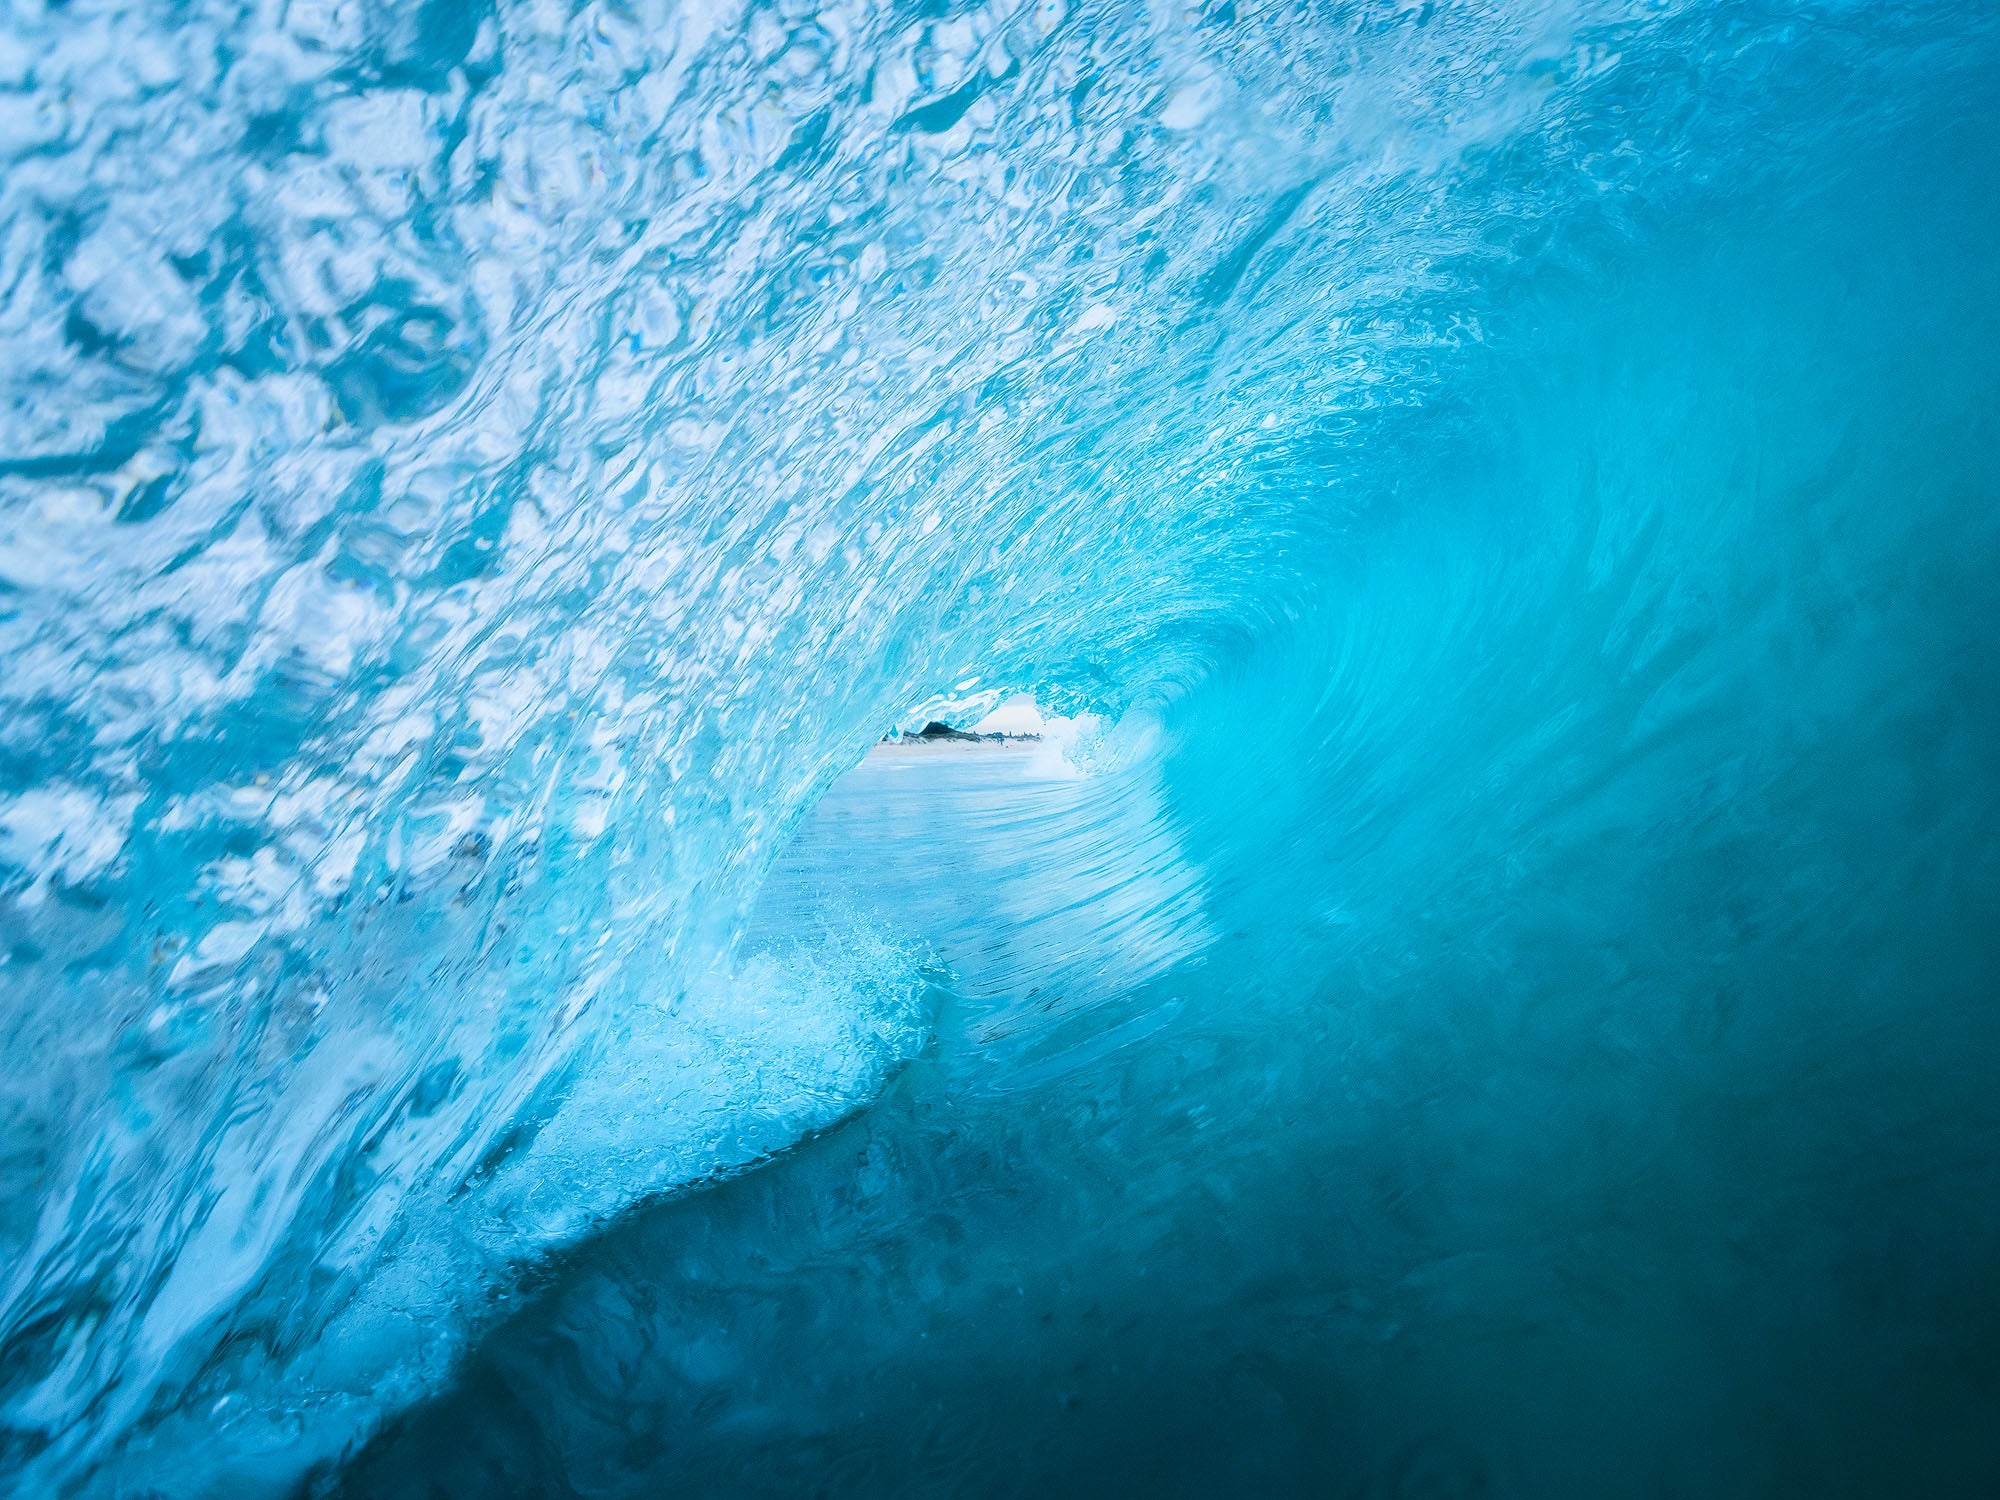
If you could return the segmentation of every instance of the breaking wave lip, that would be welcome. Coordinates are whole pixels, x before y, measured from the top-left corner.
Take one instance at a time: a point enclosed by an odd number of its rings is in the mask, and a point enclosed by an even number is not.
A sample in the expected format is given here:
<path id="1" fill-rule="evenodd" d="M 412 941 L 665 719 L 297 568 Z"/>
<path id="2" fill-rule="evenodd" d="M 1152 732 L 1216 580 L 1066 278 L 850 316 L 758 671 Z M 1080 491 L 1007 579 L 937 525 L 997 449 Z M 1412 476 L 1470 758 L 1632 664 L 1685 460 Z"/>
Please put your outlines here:
<path id="1" fill-rule="evenodd" d="M 576 1067 L 535 1098 L 508 1102 L 505 1136 L 478 1135 L 455 1067 L 432 1068 L 367 1148 L 380 1161 L 437 1121 L 462 1145 L 447 1165 L 458 1183 L 438 1212 L 364 1226 L 362 1235 L 319 1247 L 318 1274 L 347 1282 L 323 1300 L 324 1317 L 284 1360 L 267 1358 L 252 1373 L 213 1358 L 148 1425 L 150 1442 L 94 1471 L 93 1484 L 159 1483 L 160 1452 L 171 1454 L 170 1482 L 196 1490 L 282 1491 L 442 1379 L 471 1338 L 507 1302 L 534 1261 L 574 1244 L 639 1202 L 724 1179 L 769 1159 L 863 1107 L 925 1043 L 932 978 L 925 953 L 859 921 L 834 929 L 805 929 L 689 984 L 665 1004 L 629 1007 L 594 1040 L 593 1067 Z M 176 1265 L 204 1279 L 180 1325 L 194 1329 L 221 1309 L 236 1324 L 261 1316 L 264 1246 L 251 1245 L 234 1268 L 216 1262 L 197 1238 Z M 267 1184 L 275 1166 L 267 1160 L 248 1180 Z M 364 1274 L 334 1258 L 346 1248 Z"/>
<path id="2" fill-rule="evenodd" d="M 1638 307 L 1680 389 L 1607 377 L 1665 435 L 1607 401 L 1602 435 L 1557 440 L 1601 383 L 1573 347 L 1634 262 L 1688 225 L 1800 210 L 1835 158 L 1871 162 L 1957 108 L 1938 102 L 1990 62 L 1997 19 L 1983 8 L 1549 4 L 1099 12 L 1053 0 L 931 16 L 836 2 L 807 16 L 698 7 L 27 7 L 0 31 L 0 1130 L 0 1465 L 23 1490 L 285 1484 L 326 1443 L 432 1382 L 513 1269 L 648 1194 L 752 1160 L 866 1100 L 925 1034 L 923 956 L 865 925 L 742 946 L 767 874 L 830 786 L 900 713 L 957 715 L 1015 687 L 1137 727 L 1276 673 L 1227 718 L 1234 734 L 1276 709 L 1297 787 L 1323 775 L 1357 845 L 1396 825 L 1379 795 L 1473 758 L 1414 708 L 1418 687 L 1508 721 L 1480 687 L 1501 680 L 1548 714 L 1481 775 L 1569 774 L 1579 801 L 1691 727 L 1673 703 L 1700 632 L 1736 596 L 1644 591 L 1747 540 L 1681 519 L 1747 492 L 1805 554 L 1811 525 L 1674 444 L 1702 378 L 1664 332 L 1706 315 Z M 1117 770 L 1043 832 L 1113 840 L 1137 865 L 1053 870 L 1019 912 L 1059 948 L 1066 995 L 1190 962 L 1212 933 L 1198 836 L 1264 810 L 1199 732 L 1175 745 L 1196 789 Z M 1751 310 L 1715 337 L 1750 390 L 1861 411 Z M 1782 407 L 1772 443 L 1715 441 L 1748 474 L 1844 473 L 1827 424 Z M 1864 239 L 1820 266 L 1773 252 L 1762 269 L 1891 286 L 1906 253 Z M 1840 549 L 1854 576 L 1813 629 L 1895 592 Z M 1897 310 L 1858 299 L 1849 336 L 1892 348 Z M 1513 509 L 1461 473 L 1509 453 Z M 1519 623 L 1555 595 L 1567 658 Z M 1031 1015 L 995 1015 L 994 1045 L 1040 1046 Z M 1579 709 L 1549 684 L 1629 673 Z M 1466 643 L 1482 632 L 1521 649 L 1503 671 Z M 1379 847 L 1390 872 L 1427 857 L 1415 838 Z M 1768 368 L 1731 342 L 1772 336 Z M 1544 453 L 1493 439 L 1512 420 Z M 1697 505 L 1660 492 L 1690 473 Z"/>

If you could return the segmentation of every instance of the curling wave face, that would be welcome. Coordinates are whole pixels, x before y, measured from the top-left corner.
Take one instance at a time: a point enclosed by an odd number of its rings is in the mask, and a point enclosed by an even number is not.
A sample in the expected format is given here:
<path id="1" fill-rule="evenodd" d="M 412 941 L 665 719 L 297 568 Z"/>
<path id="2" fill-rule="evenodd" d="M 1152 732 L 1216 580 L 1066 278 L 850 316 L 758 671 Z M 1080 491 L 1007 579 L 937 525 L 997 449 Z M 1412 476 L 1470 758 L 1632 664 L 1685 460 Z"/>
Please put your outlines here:
<path id="1" fill-rule="evenodd" d="M 0 47 L 0 1470 L 20 1491 L 285 1487 L 439 1385 L 533 1267 L 645 1200 L 730 1176 L 866 1107 L 952 1020 L 993 1049 L 982 1098 L 1071 1086 L 1105 1112 L 1184 1122 L 1203 1088 L 1235 1110 L 1214 1162 L 1347 1163 L 1351 1212 L 1279 1299 L 1241 1306 L 1199 1255 L 1207 1332 L 1320 1323 L 1322 1364 L 1468 1306 L 1573 1329 L 1635 1254 L 1692 1270 L 1623 1330 L 1739 1312 L 1711 1283 L 1796 1289 L 1765 1329 L 1810 1325 L 1902 1252 L 1863 1246 L 1834 1196 L 1867 1097 L 1870 1208 L 1933 1223 L 1937 1295 L 1960 1294 L 1997 1229 L 1974 1180 L 1994 1155 L 1992 976 L 1994 673 L 1995 147 L 1978 128 L 2000 98 L 2000 20 L 1984 4 L 1564 2 L 1329 6 L 716 6 L 75 4 L 11 12 Z M 1127 756 L 952 833 L 995 870 L 1080 851 L 1065 877 L 982 917 L 890 880 L 858 907 L 758 892 L 812 809 L 889 723 L 975 716 L 1013 688 L 1120 726 Z M 1652 1203 L 1706 1216 L 1749 1259 L 1736 1278 L 1657 1228 Z M 978 919 L 1023 956 L 968 980 Z M 1224 1071 L 1136 1065 L 1182 1037 Z M 1829 1234 L 1770 1248 L 1776 1202 Z M 1499 1251 L 1563 1244 L 1537 1281 Z M 1435 1389 L 1420 1358 L 1376 1389 Z M 1040 1011 L 1038 963 L 1074 1002 Z"/>

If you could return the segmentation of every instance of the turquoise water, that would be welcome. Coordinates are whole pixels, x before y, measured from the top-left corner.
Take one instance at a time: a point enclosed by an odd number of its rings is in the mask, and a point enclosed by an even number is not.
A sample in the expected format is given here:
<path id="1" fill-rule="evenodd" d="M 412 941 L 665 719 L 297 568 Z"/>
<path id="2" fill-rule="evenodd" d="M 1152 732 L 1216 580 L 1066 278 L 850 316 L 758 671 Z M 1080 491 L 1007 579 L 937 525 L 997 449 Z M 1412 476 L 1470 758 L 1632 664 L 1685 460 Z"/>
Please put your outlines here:
<path id="1" fill-rule="evenodd" d="M 2000 13 L 1976 4 L 1493 3 L 1276 7 L 95 6 L 71 0 L 0 25 L 0 1490 L 36 1495 L 693 1495 L 1976 1496 L 1999 1487 L 2000 729 L 1995 441 L 2000 435 Z M 885 730 L 973 721 L 1017 691 L 1071 726 L 1038 742 L 878 746 Z"/>

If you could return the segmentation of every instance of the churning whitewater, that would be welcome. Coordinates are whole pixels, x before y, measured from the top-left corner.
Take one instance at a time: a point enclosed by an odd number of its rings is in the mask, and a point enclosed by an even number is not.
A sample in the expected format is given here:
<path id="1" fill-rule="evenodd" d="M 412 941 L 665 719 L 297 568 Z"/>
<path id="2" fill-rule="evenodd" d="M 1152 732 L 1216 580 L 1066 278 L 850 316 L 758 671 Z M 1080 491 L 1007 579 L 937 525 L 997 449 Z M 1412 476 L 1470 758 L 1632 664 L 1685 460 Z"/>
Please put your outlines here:
<path id="1" fill-rule="evenodd" d="M 13 1496 L 1053 1496 L 1624 1497 L 1988 1495 L 2000 1486 L 2000 697 L 2000 10 L 1980 0 L 924 0 L 66 0 L 19 0 L 0 26 L 0 1491 Z"/>

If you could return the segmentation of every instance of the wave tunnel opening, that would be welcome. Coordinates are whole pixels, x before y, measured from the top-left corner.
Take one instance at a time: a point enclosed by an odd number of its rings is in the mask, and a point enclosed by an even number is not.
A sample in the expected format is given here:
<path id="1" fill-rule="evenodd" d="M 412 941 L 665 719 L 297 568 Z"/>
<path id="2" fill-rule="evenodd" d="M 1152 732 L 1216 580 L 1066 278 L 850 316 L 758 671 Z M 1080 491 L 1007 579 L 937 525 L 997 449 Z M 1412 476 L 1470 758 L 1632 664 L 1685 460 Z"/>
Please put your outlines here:
<path id="1" fill-rule="evenodd" d="M 1999 13 L 1977 4 L 1515 0 L 1321 5 L 492 3 L 329 7 L 70 0 L 0 20 L 0 1493 L 39 1496 L 710 1496 L 1975 1497 L 2000 1489 L 2000 697 Z"/>

